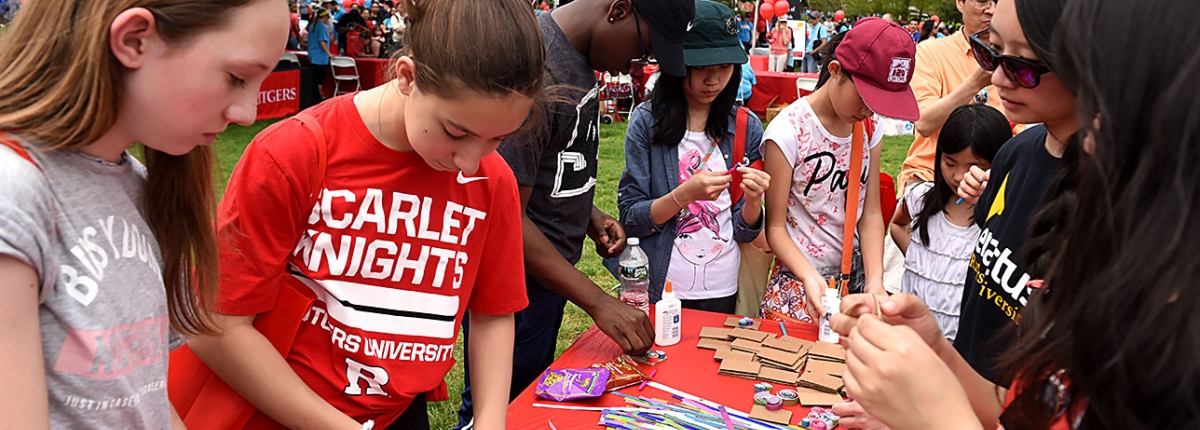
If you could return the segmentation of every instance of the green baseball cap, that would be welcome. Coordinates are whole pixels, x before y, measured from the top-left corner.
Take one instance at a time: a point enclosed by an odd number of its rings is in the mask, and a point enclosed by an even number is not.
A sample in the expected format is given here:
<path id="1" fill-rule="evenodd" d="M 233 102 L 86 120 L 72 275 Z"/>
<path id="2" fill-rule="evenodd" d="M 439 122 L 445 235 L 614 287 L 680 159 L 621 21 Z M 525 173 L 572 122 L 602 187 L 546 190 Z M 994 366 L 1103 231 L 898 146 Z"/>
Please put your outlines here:
<path id="1" fill-rule="evenodd" d="M 684 57 L 685 64 L 690 67 L 700 67 L 727 64 L 744 64 L 749 60 L 737 36 L 738 26 L 732 10 L 723 4 L 708 0 L 698 0 L 695 4 L 695 17 L 683 43 Z"/>

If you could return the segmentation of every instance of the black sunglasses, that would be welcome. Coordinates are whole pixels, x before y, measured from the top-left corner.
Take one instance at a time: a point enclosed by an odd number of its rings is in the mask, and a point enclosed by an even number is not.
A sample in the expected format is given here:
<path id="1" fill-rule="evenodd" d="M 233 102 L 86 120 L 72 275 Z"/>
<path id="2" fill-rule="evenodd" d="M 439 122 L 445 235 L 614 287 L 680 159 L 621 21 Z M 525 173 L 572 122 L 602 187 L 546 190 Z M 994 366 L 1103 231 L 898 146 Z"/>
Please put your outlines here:
<path id="1" fill-rule="evenodd" d="M 999 54 L 978 36 L 990 30 L 986 29 L 969 37 L 970 44 L 973 56 L 981 67 L 990 72 L 995 71 L 998 66 L 1002 68 L 1007 77 L 1020 87 L 1032 89 L 1039 85 L 1041 75 L 1049 73 L 1050 69 L 1043 63 L 1019 57 Z"/>

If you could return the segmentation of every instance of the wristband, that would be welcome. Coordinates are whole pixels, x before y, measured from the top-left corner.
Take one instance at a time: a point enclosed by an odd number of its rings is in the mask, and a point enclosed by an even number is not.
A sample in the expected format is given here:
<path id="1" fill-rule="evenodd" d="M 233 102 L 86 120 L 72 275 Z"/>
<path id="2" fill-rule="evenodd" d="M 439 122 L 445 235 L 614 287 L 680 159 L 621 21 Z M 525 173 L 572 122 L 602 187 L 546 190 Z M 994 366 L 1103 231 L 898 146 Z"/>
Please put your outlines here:
<path id="1" fill-rule="evenodd" d="M 674 193 L 673 189 L 670 193 L 671 196 L 674 201 L 681 210 L 686 208 L 686 206 L 679 202 L 679 201 Z"/>

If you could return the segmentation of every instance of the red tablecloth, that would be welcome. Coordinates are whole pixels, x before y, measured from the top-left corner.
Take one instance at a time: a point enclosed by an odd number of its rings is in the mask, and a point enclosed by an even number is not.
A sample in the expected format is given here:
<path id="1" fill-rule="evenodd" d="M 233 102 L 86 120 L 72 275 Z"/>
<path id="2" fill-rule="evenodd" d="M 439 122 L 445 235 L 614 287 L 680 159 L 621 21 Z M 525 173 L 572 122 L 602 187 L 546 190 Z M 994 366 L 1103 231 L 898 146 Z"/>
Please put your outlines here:
<path id="1" fill-rule="evenodd" d="M 760 116 L 765 116 L 766 109 L 772 105 L 789 104 L 797 100 L 799 96 L 796 86 L 796 81 L 800 78 L 804 77 L 816 79 L 818 75 L 810 73 L 755 71 L 757 83 L 753 86 L 751 98 L 747 102 L 747 107 Z"/>
<path id="2" fill-rule="evenodd" d="M 278 118 L 294 114 L 299 112 L 299 92 L 300 70 L 286 70 L 270 73 L 261 85 L 257 102 L 257 113 L 256 120 Z"/>
<path id="3" fill-rule="evenodd" d="M 654 367 L 644 366 L 646 374 L 652 369 L 658 370 L 654 380 L 665 385 L 748 413 L 753 406 L 753 384 L 759 381 L 716 374 L 720 363 L 713 359 L 713 350 L 696 348 L 701 328 L 707 326 L 721 326 L 729 315 L 684 309 L 682 315 L 682 340 L 674 346 L 653 348 L 666 352 L 668 359 Z M 600 414 L 596 411 L 577 411 L 532 407 L 533 402 L 594 407 L 624 406 L 624 399 L 610 394 L 586 401 L 556 403 L 537 398 L 534 393 L 535 383 L 527 388 L 508 406 L 507 429 L 547 429 L 549 420 L 559 429 L 596 428 Z M 593 325 L 552 364 L 550 368 L 577 368 L 612 359 L 620 355 L 620 348 Z M 813 341 L 817 340 L 817 327 L 811 324 L 799 325 L 787 324 L 787 330 L 791 336 Z M 671 399 L 671 394 L 649 387 L 639 392 L 636 386 L 619 390 L 628 395 L 641 395 L 662 399 Z M 797 423 L 808 414 L 809 409 L 798 405 L 784 408 L 793 412 L 791 423 Z M 778 323 L 765 320 L 759 330 L 777 334 L 781 332 Z"/>

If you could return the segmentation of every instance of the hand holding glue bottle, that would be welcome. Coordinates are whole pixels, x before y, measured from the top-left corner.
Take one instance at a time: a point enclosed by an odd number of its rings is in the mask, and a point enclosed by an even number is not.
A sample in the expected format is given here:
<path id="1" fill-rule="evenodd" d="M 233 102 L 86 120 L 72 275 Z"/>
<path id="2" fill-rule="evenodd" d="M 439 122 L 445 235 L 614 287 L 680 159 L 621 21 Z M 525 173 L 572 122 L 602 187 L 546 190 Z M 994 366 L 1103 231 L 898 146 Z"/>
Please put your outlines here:
<path id="1" fill-rule="evenodd" d="M 825 312 L 819 319 L 819 341 L 828 343 L 837 344 L 841 341 L 839 334 L 833 331 L 830 325 L 830 320 L 832 316 L 840 312 L 841 300 L 840 291 L 836 288 L 835 279 L 831 277 L 826 291 L 821 299 Z"/>

